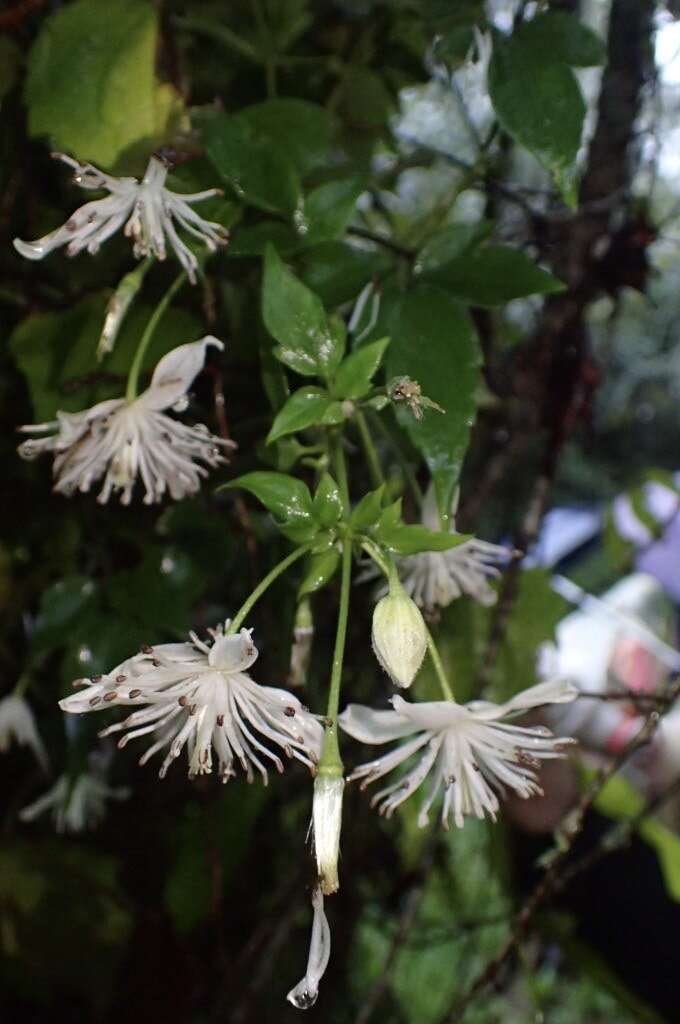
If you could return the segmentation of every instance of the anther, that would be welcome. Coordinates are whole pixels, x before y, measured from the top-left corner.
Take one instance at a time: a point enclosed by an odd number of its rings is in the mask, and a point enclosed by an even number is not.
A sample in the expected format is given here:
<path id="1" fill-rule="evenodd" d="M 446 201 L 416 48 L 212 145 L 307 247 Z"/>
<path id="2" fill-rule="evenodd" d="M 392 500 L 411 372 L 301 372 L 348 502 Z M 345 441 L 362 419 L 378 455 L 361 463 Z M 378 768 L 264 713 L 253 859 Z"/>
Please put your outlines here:
<path id="1" fill-rule="evenodd" d="M 116 699 L 118 695 L 116 691 L 110 691 L 103 695 L 103 701 L 110 702 Z"/>

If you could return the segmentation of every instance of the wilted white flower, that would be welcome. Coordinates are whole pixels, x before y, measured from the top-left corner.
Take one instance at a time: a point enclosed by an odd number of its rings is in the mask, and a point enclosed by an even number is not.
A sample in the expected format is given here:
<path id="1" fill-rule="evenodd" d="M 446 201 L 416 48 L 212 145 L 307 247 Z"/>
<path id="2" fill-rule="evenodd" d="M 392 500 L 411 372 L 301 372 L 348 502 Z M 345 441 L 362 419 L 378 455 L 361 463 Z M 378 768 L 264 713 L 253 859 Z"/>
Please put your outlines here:
<path id="1" fill-rule="evenodd" d="M 524 798 L 541 793 L 536 772 L 541 759 L 563 756 L 563 745 L 572 741 L 556 738 L 543 726 L 520 726 L 509 724 L 506 719 L 544 704 L 568 702 L 574 699 L 578 691 L 568 682 L 558 680 L 538 684 L 500 705 L 480 700 L 462 706 L 450 700 L 413 704 L 398 696 L 392 698 L 393 710 L 377 711 L 361 705 L 349 705 L 338 719 L 342 728 L 354 738 L 364 743 L 379 744 L 408 737 L 407 741 L 387 754 L 356 768 L 349 779 L 363 779 L 362 788 L 404 763 L 416 752 L 421 752 L 415 767 L 375 795 L 372 802 L 387 817 L 430 776 L 430 785 L 421 807 L 418 819 L 419 828 L 427 824 L 429 811 L 436 796 L 443 789 L 442 825 L 447 829 L 451 813 L 457 826 L 462 827 L 465 815 L 473 814 L 481 819 L 487 813 L 494 819 L 499 806 L 497 793 L 504 795 L 507 788 Z"/>
<path id="2" fill-rule="evenodd" d="M 156 367 L 149 388 L 133 401 L 122 398 L 108 400 L 80 413 L 58 412 L 56 421 L 18 428 L 23 432 L 48 435 L 24 441 L 18 449 L 22 457 L 31 459 L 45 452 L 54 452 L 53 474 L 55 491 L 70 497 L 76 490 L 87 493 L 93 482 L 105 477 L 97 501 L 105 504 L 113 491 L 121 491 L 121 504 L 129 505 L 136 479 L 140 477 L 145 489 L 144 504 L 151 504 L 161 500 L 167 489 L 173 499 L 179 500 L 198 491 L 202 477 L 209 475 L 205 466 L 215 467 L 226 461 L 223 450 L 235 447 L 233 442 L 212 435 L 204 425 L 188 426 L 170 417 L 163 409 L 182 411 L 187 405 L 186 392 L 203 365 L 206 348 L 211 345 L 223 349 L 222 342 L 211 336 L 180 346 L 163 357 Z"/>
<path id="3" fill-rule="evenodd" d="M 313 921 L 306 974 L 297 985 L 288 992 L 287 999 L 293 1006 L 299 1009 L 309 1009 L 316 1003 L 318 996 L 318 987 L 327 967 L 330 956 L 331 946 L 331 939 L 330 928 L 324 910 L 324 898 L 320 888 L 316 888 L 312 895 Z"/>
<path id="4" fill-rule="evenodd" d="M 228 233 L 222 225 L 202 219 L 192 208 L 192 204 L 222 193 L 218 188 L 191 194 L 179 194 L 165 188 L 168 167 L 160 160 L 152 156 L 142 181 L 132 177 L 114 177 L 99 170 L 90 164 L 82 164 L 63 154 L 52 154 L 74 169 L 74 182 L 86 190 L 105 190 L 110 194 L 104 198 L 88 202 L 73 213 L 64 225 L 35 241 L 14 240 L 15 249 L 27 259 L 38 260 L 65 244 L 68 257 L 85 249 L 92 255 L 99 250 L 100 245 L 124 226 L 124 234 L 132 239 L 134 255 L 139 258 L 152 254 L 159 260 L 166 259 L 166 241 L 186 271 L 191 282 L 195 284 L 198 259 L 180 237 L 176 228 L 182 229 L 205 244 L 210 251 L 227 243 Z"/>
<path id="5" fill-rule="evenodd" d="M 6 753 L 13 743 L 22 746 L 29 746 L 43 770 L 47 770 L 48 762 L 46 751 L 38 732 L 33 713 L 24 698 L 17 694 L 12 694 L 0 700 L 0 753 Z"/>
<path id="6" fill-rule="evenodd" d="M 159 771 L 160 778 L 187 745 L 190 777 L 212 772 L 212 750 L 217 754 L 219 776 L 224 783 L 235 774 L 234 761 L 238 759 L 250 782 L 256 767 L 266 785 L 268 774 L 261 757 L 283 772 L 283 761 L 261 741 L 266 739 L 283 749 L 288 758 L 296 758 L 312 769 L 318 760 L 323 732 L 321 725 L 290 692 L 256 684 L 246 672 L 258 656 L 250 631 L 243 629 L 237 635 L 225 635 L 221 626 L 211 632 L 211 647 L 192 633 L 191 642 L 149 646 L 102 677 L 77 682 L 85 689 L 60 701 L 60 707 L 66 712 L 82 713 L 117 705 L 141 707 L 121 722 L 102 730 L 101 736 L 124 732 L 117 744 L 122 749 L 130 739 L 153 733 L 152 744 L 139 760 L 142 765 L 162 748 L 170 747 Z"/>
<path id="7" fill-rule="evenodd" d="M 340 840 L 344 781 L 342 777 L 325 775 L 321 770 L 314 781 L 313 812 L 313 835 L 318 874 L 322 892 L 326 895 L 336 892 L 339 888 L 338 871 L 338 861 Z"/>
<path id="8" fill-rule="evenodd" d="M 444 608 L 463 594 L 467 594 L 485 606 L 493 605 L 497 598 L 496 591 L 489 585 L 488 578 L 499 578 L 500 572 L 494 563 L 507 561 L 512 553 L 505 547 L 474 538 L 443 551 L 428 551 L 402 558 L 399 563 L 399 572 L 405 589 L 419 606 L 430 613 L 436 608 Z M 440 527 L 434 490 L 430 485 L 426 494 L 422 511 L 422 523 L 430 529 L 437 531 Z M 455 503 L 450 520 L 450 531 L 455 534 L 454 517 Z"/>
<path id="9" fill-rule="evenodd" d="M 372 645 L 378 661 L 397 686 L 410 687 L 422 663 L 427 647 L 427 630 L 421 614 L 414 602 L 405 592 L 395 577 L 390 581 L 388 594 L 378 601 L 374 609 L 372 621 Z"/>
<path id="10" fill-rule="evenodd" d="M 121 801 L 129 797 L 129 790 L 124 787 L 112 787 L 96 774 L 86 771 L 74 778 L 65 774 L 42 796 L 21 811 L 19 816 L 23 822 L 31 822 L 46 812 L 51 812 L 58 833 L 71 832 L 79 832 L 96 827 L 105 816 L 107 800 Z"/>

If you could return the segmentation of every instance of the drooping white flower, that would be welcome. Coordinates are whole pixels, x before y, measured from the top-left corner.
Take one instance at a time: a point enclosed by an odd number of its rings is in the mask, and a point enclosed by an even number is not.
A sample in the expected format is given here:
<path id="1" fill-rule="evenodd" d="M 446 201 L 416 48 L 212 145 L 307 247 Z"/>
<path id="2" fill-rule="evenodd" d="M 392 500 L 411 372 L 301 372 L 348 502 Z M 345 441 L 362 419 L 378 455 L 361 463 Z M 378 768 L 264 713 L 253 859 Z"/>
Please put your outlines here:
<path id="1" fill-rule="evenodd" d="M 442 825 L 447 829 L 451 814 L 457 826 L 462 827 L 466 814 L 482 818 L 487 813 L 494 819 L 499 806 L 498 793 L 504 795 L 507 788 L 524 798 L 541 793 L 536 772 L 541 759 L 563 756 L 563 745 L 572 741 L 556 738 L 543 726 L 516 726 L 506 720 L 543 704 L 568 702 L 574 699 L 578 692 L 569 682 L 558 680 L 538 684 L 499 706 L 483 700 L 460 705 L 450 700 L 413 704 L 398 696 L 392 698 L 393 710 L 377 711 L 361 705 L 349 705 L 339 717 L 340 726 L 354 738 L 365 743 L 380 744 L 399 739 L 407 740 L 388 753 L 355 769 L 349 780 L 362 779 L 362 788 L 404 763 L 414 754 L 419 753 L 416 765 L 374 796 L 372 802 L 387 817 L 430 776 L 430 784 L 419 813 L 418 826 L 427 825 L 429 811 L 439 792 L 443 791 Z"/>
<path id="2" fill-rule="evenodd" d="M 317 1002 L 319 984 L 325 972 L 329 961 L 331 948 L 331 939 L 330 928 L 324 910 L 324 898 L 320 888 L 316 888 L 312 895 L 313 919 L 307 967 L 305 975 L 297 985 L 288 992 L 287 999 L 293 1006 L 299 1009 L 309 1009 Z"/>
<path id="3" fill-rule="evenodd" d="M 40 737 L 32 710 L 23 697 L 17 694 L 12 694 L 0 700 L 0 753 L 6 753 L 14 743 L 20 746 L 26 746 L 31 749 L 41 767 L 46 771 L 48 767 L 47 753 Z"/>
<path id="4" fill-rule="evenodd" d="M 105 816 L 107 801 L 112 800 L 120 801 L 129 797 L 129 789 L 122 787 L 110 787 L 97 773 L 86 771 L 74 778 L 65 774 L 59 777 L 55 784 L 42 796 L 22 810 L 19 815 L 22 821 L 31 822 L 47 812 L 51 812 L 57 832 L 80 832 L 96 827 Z"/>
<path id="5" fill-rule="evenodd" d="M 324 774 L 322 769 L 315 779 L 313 802 L 313 831 L 314 847 L 321 890 L 326 895 L 336 892 L 339 887 L 338 866 L 342 813 L 343 792 L 345 783 L 342 777 Z"/>
<path id="6" fill-rule="evenodd" d="M 237 635 L 225 635 L 221 626 L 211 632 L 211 647 L 192 633 L 191 642 L 149 646 L 102 677 L 76 682 L 85 689 L 60 701 L 60 707 L 66 712 L 82 713 L 118 705 L 139 708 L 122 721 L 101 731 L 101 737 L 123 732 L 117 746 L 124 747 L 129 740 L 151 733 L 153 742 L 140 759 L 142 765 L 163 748 L 169 748 L 158 775 L 163 778 L 172 762 L 187 746 L 190 777 L 211 772 L 213 749 L 217 755 L 219 776 L 224 783 L 235 774 L 234 761 L 238 761 L 251 782 L 255 767 L 267 784 L 267 761 L 283 772 L 283 760 L 265 742 L 281 747 L 288 758 L 296 758 L 313 770 L 319 756 L 323 730 L 316 718 L 289 691 L 256 684 L 246 672 L 258 656 L 250 631 L 243 629 Z"/>
<path id="7" fill-rule="evenodd" d="M 173 250 L 192 283 L 196 282 L 198 260 L 178 234 L 178 228 L 198 239 L 211 251 L 227 243 L 229 234 L 221 224 L 202 219 L 192 208 L 192 204 L 222 193 L 220 189 L 211 189 L 191 194 L 178 194 L 164 187 L 169 168 L 160 160 L 152 155 L 142 181 L 132 177 L 114 177 L 99 170 L 90 164 L 82 164 L 63 154 L 55 153 L 54 157 L 73 167 L 75 183 L 85 190 L 106 190 L 110 195 L 87 203 L 75 211 L 63 225 L 36 241 L 13 240 L 16 250 L 27 259 L 38 260 L 65 244 L 67 256 L 73 256 L 85 249 L 90 254 L 96 253 L 102 244 L 124 226 L 124 234 L 132 239 L 134 256 L 140 258 L 152 254 L 160 261 L 167 257 L 166 243 Z"/>
<path id="8" fill-rule="evenodd" d="M 121 491 L 121 504 L 129 505 L 136 480 L 140 477 L 145 489 L 144 504 L 159 502 L 167 491 L 173 499 L 179 500 L 198 491 L 202 478 L 208 475 L 207 467 L 216 467 L 226 461 L 224 451 L 235 447 L 234 443 L 211 434 L 203 424 L 188 426 L 169 416 L 163 409 L 182 411 L 187 405 L 186 392 L 203 365 L 206 348 L 211 345 L 223 349 L 223 343 L 211 336 L 180 346 L 163 357 L 156 367 L 149 388 L 130 403 L 125 398 L 108 400 L 80 413 L 57 412 L 57 421 L 20 427 L 21 432 L 47 436 L 30 438 L 19 446 L 19 455 L 30 460 L 45 452 L 54 452 L 53 474 L 55 491 L 70 497 L 75 491 L 87 492 L 93 483 L 105 476 L 97 501 L 106 503 L 113 491 Z"/>
<path id="9" fill-rule="evenodd" d="M 506 562 L 513 554 L 508 548 L 475 538 L 444 551 L 429 551 L 401 558 L 398 568 L 404 588 L 418 606 L 430 613 L 437 608 L 444 608 L 463 594 L 467 594 L 483 605 L 488 606 L 494 604 L 497 598 L 496 591 L 489 585 L 488 578 L 498 578 L 500 573 L 495 563 Z M 434 490 L 430 485 L 426 494 L 422 511 L 422 523 L 430 529 L 437 531 L 440 527 Z M 454 514 L 456 510 L 454 505 L 450 519 L 450 532 L 455 533 Z"/>
<path id="10" fill-rule="evenodd" d="M 412 599 L 408 596 L 396 577 L 390 581 L 388 594 L 380 599 L 375 606 L 372 619 L 372 645 L 378 661 L 396 685 L 406 688 L 412 684 L 422 663 L 427 647 L 427 630 L 420 611 Z"/>

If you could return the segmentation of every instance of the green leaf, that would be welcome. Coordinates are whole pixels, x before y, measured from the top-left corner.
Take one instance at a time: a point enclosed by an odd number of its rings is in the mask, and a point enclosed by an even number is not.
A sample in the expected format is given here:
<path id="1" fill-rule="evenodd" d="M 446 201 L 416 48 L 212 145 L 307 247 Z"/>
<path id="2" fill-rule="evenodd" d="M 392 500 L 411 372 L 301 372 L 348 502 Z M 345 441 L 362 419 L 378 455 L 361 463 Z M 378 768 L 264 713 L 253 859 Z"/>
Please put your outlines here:
<path id="1" fill-rule="evenodd" d="M 308 563 L 298 594 L 299 598 L 316 591 L 326 585 L 335 574 L 340 563 L 340 555 L 336 547 L 332 547 L 327 550 L 312 555 Z"/>
<path id="2" fill-rule="evenodd" d="M 277 526 L 286 536 L 298 543 L 303 543 L 313 537 L 317 531 L 313 515 L 312 498 L 308 488 L 301 480 L 283 473 L 264 471 L 256 471 L 244 475 L 222 486 L 217 490 L 241 488 L 250 492 L 262 503 L 273 516 Z"/>
<path id="3" fill-rule="evenodd" d="M 606 59 L 606 48 L 602 39 L 573 15 L 563 11 L 554 11 L 536 16 L 531 20 L 522 23 L 515 34 L 523 46 L 533 48 L 537 59 L 550 63 L 561 62 L 572 66 L 587 67 L 603 64 Z"/>
<path id="4" fill-rule="evenodd" d="M 357 504 L 353 510 L 350 519 L 350 523 L 353 529 L 360 531 L 366 530 L 377 522 L 382 512 L 382 504 L 386 485 L 382 484 L 381 486 L 365 495 Z"/>
<path id="5" fill-rule="evenodd" d="M 315 188 L 306 198 L 304 206 L 304 245 L 311 245 L 334 239 L 342 235 L 353 216 L 358 198 L 364 189 L 364 181 L 354 178 L 332 181 Z"/>
<path id="6" fill-rule="evenodd" d="M 339 109 L 348 125 L 361 131 L 374 131 L 383 127 L 394 109 L 395 103 L 382 78 L 374 71 L 366 67 L 349 64 L 346 68 L 339 90 Z"/>
<path id="7" fill-rule="evenodd" d="M 390 340 L 389 338 L 384 338 L 375 342 L 365 345 L 349 355 L 340 365 L 335 375 L 332 385 L 332 393 L 343 399 L 360 399 L 370 391 L 372 379 L 380 365 Z"/>
<path id="8" fill-rule="evenodd" d="M 446 413 L 425 410 L 423 418 L 417 421 L 411 412 L 402 406 L 396 410 L 397 417 L 428 465 L 434 482 L 440 514 L 448 515 L 467 446 L 476 408 L 475 395 L 479 379 L 480 352 L 475 332 L 463 307 L 444 291 L 433 286 L 418 285 L 412 291 L 391 298 L 385 321 L 392 340 L 386 356 L 388 377 L 406 375 L 419 382 L 423 393 L 442 407 Z"/>
<path id="9" fill-rule="evenodd" d="M 435 272 L 423 276 L 445 287 L 452 294 L 476 306 L 489 307 L 503 304 L 517 298 L 535 294 L 546 294 L 564 291 L 565 285 L 551 274 L 537 265 L 521 250 L 505 245 L 486 245 L 477 250 L 437 268 Z"/>
<path id="10" fill-rule="evenodd" d="M 333 121 L 327 110 L 320 105 L 295 98 L 278 98 L 247 107 L 238 115 L 253 128 L 257 137 L 268 139 L 273 150 L 284 153 L 302 177 L 326 162 L 333 135 Z"/>
<path id="11" fill-rule="evenodd" d="M 155 72 L 156 53 L 158 44 L 158 16 L 153 5 L 145 0 L 117 0 L 113 18 L 109 0 L 76 0 L 43 20 L 40 33 L 30 53 L 26 93 L 30 135 L 48 135 L 54 147 L 104 167 L 111 167 L 129 148 L 143 146 L 148 156 L 167 135 L 181 108 L 179 96 L 170 85 L 158 85 Z"/>
<path id="12" fill-rule="evenodd" d="M 465 256 L 490 234 L 493 227 L 492 221 L 481 220 L 476 222 L 451 224 L 431 236 L 419 252 L 414 264 L 414 274 L 420 275 L 424 278 L 440 268 L 461 257 Z"/>
<path id="13" fill-rule="evenodd" d="M 93 581 L 83 576 L 67 576 L 48 587 L 42 594 L 31 641 L 31 654 L 39 654 L 47 652 L 66 644 L 73 624 L 87 612 L 98 605 L 100 598 L 98 589 Z"/>
<path id="14" fill-rule="evenodd" d="M 280 213 L 290 216 L 301 206 L 301 187 L 297 171 L 283 149 L 276 147 L 269 139 L 257 137 L 252 126 L 246 118 L 241 115 L 218 114 L 206 121 L 203 131 L 207 155 L 225 183 L 244 201 L 265 211 Z"/>
<path id="15" fill-rule="evenodd" d="M 427 551 L 442 551 L 451 549 L 470 539 L 469 535 L 447 533 L 431 530 L 424 526 L 403 524 L 393 525 L 384 525 L 380 520 L 374 534 L 381 544 L 396 554 L 404 556 Z"/>
<path id="16" fill-rule="evenodd" d="M 342 421 L 343 415 L 341 404 L 331 398 L 327 391 L 318 387 L 307 386 L 299 389 L 291 395 L 275 419 L 265 443 L 269 444 L 288 434 L 319 424 L 335 424 Z"/>
<path id="17" fill-rule="evenodd" d="M 370 281 L 389 270 L 392 264 L 391 258 L 386 252 L 362 248 L 340 240 L 322 243 L 302 252 L 299 257 L 300 273 L 302 279 L 308 287 L 318 294 L 328 308 L 336 307 L 356 298 L 366 284 Z"/>
<path id="18" fill-rule="evenodd" d="M 303 284 L 282 262 L 276 250 L 272 245 L 268 245 L 265 252 L 264 278 L 262 292 L 262 316 L 267 329 L 279 344 L 274 353 L 283 363 L 302 375 L 326 377 L 334 371 L 344 352 L 344 339 L 340 330 L 335 325 L 331 330 L 321 300 Z"/>
<path id="19" fill-rule="evenodd" d="M 338 485 L 328 473 L 323 473 L 313 500 L 313 513 L 316 521 L 322 529 L 328 529 L 336 524 L 343 514 L 343 505 Z"/>
<path id="20" fill-rule="evenodd" d="M 238 258 L 264 255 L 267 243 L 272 243 L 279 252 L 285 254 L 292 253 L 300 247 L 301 242 L 300 238 L 294 229 L 288 225 L 277 221 L 264 221 L 253 226 L 241 227 L 233 233 L 226 251 L 227 256 L 231 258 Z"/>
<path id="21" fill-rule="evenodd" d="M 494 47 L 488 78 L 490 96 L 502 127 L 519 143 L 524 146 L 553 174 L 565 193 L 569 183 L 569 194 L 565 194 L 566 201 L 573 201 L 573 167 L 580 143 L 586 108 L 579 86 L 571 69 L 564 63 L 546 63 L 544 54 L 538 53 L 533 44 L 528 44 L 519 33 L 508 40 L 496 33 L 494 37 Z"/>

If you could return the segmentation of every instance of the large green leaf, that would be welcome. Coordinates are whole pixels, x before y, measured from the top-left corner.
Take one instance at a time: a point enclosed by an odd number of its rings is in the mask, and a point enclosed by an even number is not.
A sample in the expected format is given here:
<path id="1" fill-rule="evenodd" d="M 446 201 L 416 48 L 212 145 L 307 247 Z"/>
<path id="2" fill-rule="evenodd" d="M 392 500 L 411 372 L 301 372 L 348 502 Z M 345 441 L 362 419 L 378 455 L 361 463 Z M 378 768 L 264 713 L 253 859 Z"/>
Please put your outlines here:
<path id="1" fill-rule="evenodd" d="M 59 9 L 44 21 L 38 38 L 29 56 L 29 71 L 26 88 L 30 134 L 49 136 L 52 146 L 105 167 L 111 167 L 127 149 L 143 145 L 149 155 L 165 136 L 180 107 L 179 97 L 171 86 L 158 84 L 155 68 L 158 33 L 158 15 L 153 5 L 145 0 L 115 0 L 115 13 L 109 0 L 77 0 Z"/>
<path id="2" fill-rule="evenodd" d="M 580 144 L 586 108 L 579 86 L 571 69 L 564 62 L 546 62 L 546 54 L 518 33 L 507 40 L 497 33 L 494 38 L 494 49 L 488 76 L 489 92 L 497 115 L 504 129 L 519 143 L 527 148 L 554 176 L 568 201 L 574 202 L 573 167 Z"/>
<path id="3" fill-rule="evenodd" d="M 503 304 L 513 299 L 534 294 L 544 294 L 562 291 L 565 287 L 562 282 L 536 264 L 521 250 L 505 245 L 487 245 L 440 266 L 434 271 L 422 275 L 424 279 L 430 279 L 445 286 L 454 295 L 476 306 L 489 307 Z"/>
<path id="4" fill-rule="evenodd" d="M 306 245 L 312 245 L 339 237 L 344 232 L 354 213 L 358 197 L 365 188 L 362 179 L 350 178 L 331 181 L 317 187 L 306 197 L 304 209 L 304 222 L 302 226 L 304 233 L 304 241 Z"/>
<path id="5" fill-rule="evenodd" d="M 285 149 L 277 147 L 270 139 L 258 136 L 251 123 L 241 115 L 220 114 L 207 120 L 203 130 L 206 152 L 222 179 L 239 198 L 252 205 L 270 212 L 282 213 L 291 216 L 301 205 L 301 187 L 298 174 Z"/>
<path id="6" fill-rule="evenodd" d="M 332 118 L 326 109 L 320 105 L 295 98 L 279 98 L 246 107 L 239 115 L 252 126 L 259 137 L 268 139 L 276 151 L 284 153 L 302 177 L 325 162 L 331 143 L 333 128 Z"/>
<path id="7" fill-rule="evenodd" d="M 468 443 L 476 406 L 475 395 L 479 379 L 480 352 L 476 335 L 464 308 L 442 289 L 424 284 L 393 298 L 385 320 L 392 341 L 387 353 L 387 368 L 389 377 L 406 375 L 420 383 L 423 393 L 442 407 L 445 413 L 427 410 L 419 421 L 407 408 L 399 407 L 397 416 L 413 442 L 423 455 L 433 477 L 440 513 L 448 514 Z"/>
<path id="8" fill-rule="evenodd" d="M 533 48 L 537 59 L 549 63 L 561 62 L 569 65 L 585 67 L 603 64 L 606 58 L 606 48 L 601 38 L 587 26 L 580 22 L 577 17 L 565 11 L 552 11 L 535 17 L 529 21 L 523 22 L 516 32 L 516 38 L 524 46 Z"/>
<path id="9" fill-rule="evenodd" d="M 280 360 L 300 374 L 308 376 L 327 376 L 335 370 L 344 352 L 344 338 L 341 330 L 336 331 L 328 321 L 321 300 L 301 282 L 282 262 L 276 250 L 272 245 L 268 245 L 265 254 L 264 276 L 262 292 L 262 315 L 266 327 L 279 344 L 274 353 Z"/>

